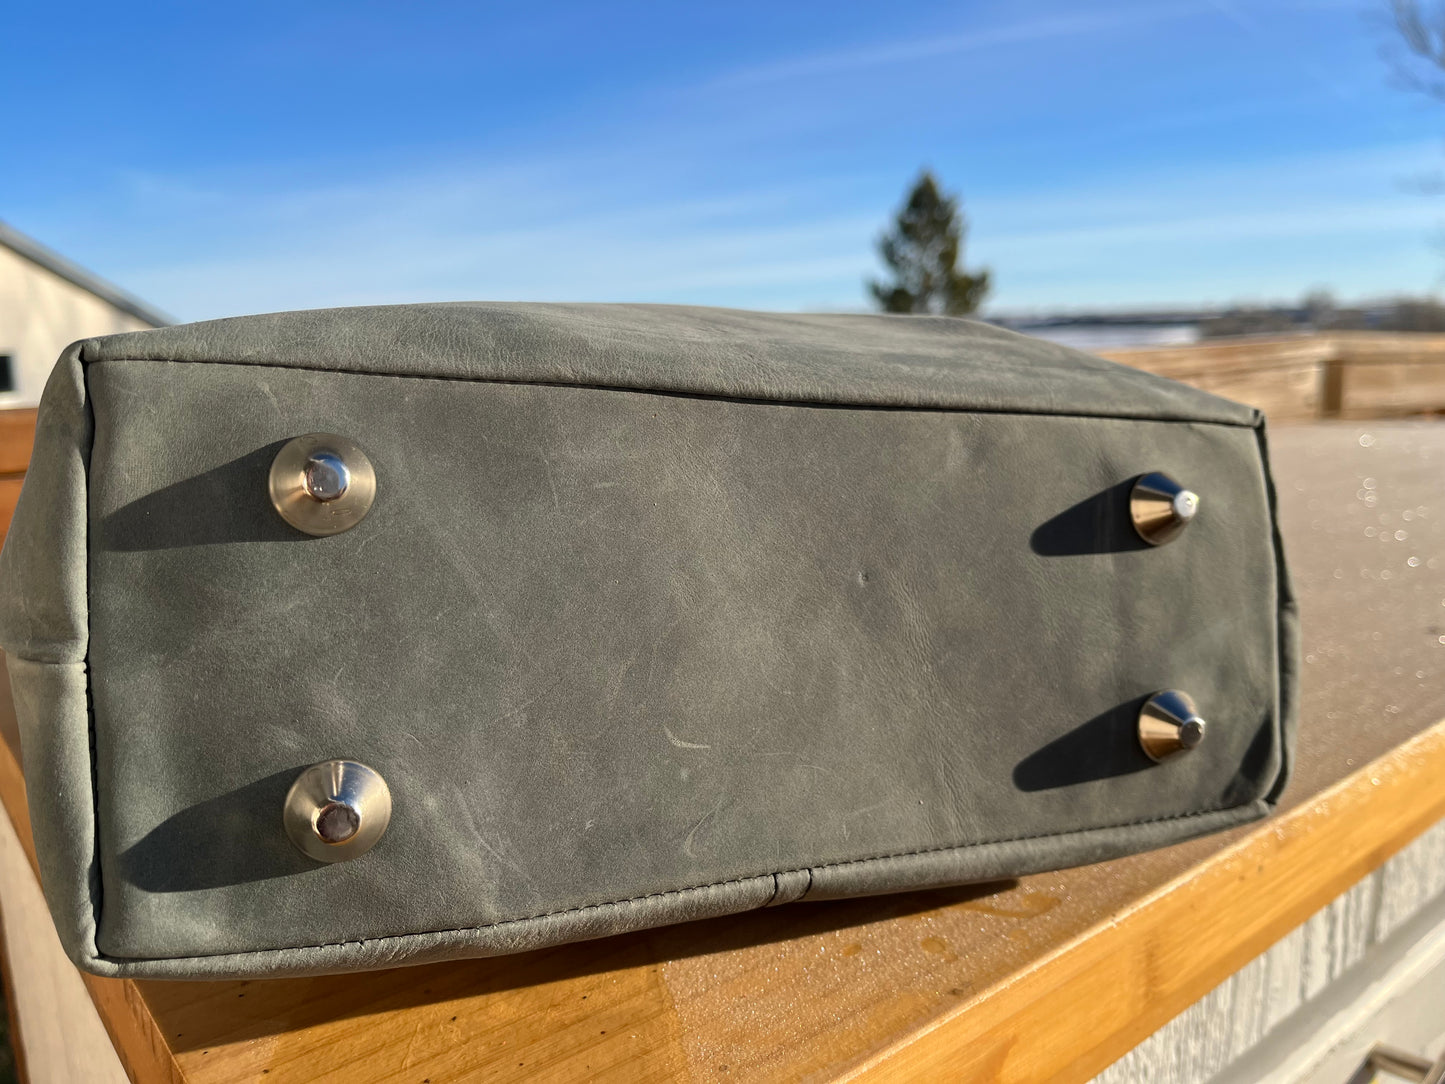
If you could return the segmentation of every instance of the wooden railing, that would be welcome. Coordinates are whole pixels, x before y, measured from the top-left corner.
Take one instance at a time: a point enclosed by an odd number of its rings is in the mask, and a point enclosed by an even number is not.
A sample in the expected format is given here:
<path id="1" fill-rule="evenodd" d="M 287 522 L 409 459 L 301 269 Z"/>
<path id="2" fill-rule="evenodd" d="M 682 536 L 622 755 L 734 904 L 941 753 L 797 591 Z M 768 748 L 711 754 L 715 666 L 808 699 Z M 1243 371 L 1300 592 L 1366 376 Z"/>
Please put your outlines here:
<path id="1" fill-rule="evenodd" d="M 36 428 L 37 412 L 33 407 L 24 409 L 0 410 L 0 540 L 7 530 L 18 500 L 29 461 Z"/>
<path id="2" fill-rule="evenodd" d="M 1178 347 L 1100 352 L 1107 358 L 1190 384 L 1219 395 L 1260 407 L 1273 422 L 1304 422 L 1325 419 L 1358 419 L 1445 414 L 1445 335 L 1343 332 L 1308 336 L 1250 337 Z"/>

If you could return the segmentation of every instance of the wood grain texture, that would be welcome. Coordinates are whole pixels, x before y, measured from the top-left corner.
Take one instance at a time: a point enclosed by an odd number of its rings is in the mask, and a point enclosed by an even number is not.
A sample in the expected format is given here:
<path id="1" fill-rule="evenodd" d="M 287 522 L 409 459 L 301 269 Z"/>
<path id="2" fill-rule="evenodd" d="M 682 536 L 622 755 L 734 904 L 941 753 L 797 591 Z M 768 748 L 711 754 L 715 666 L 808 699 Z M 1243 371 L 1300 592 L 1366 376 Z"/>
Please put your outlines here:
<path id="1" fill-rule="evenodd" d="M 1217 981 L 1401 846 L 1442 810 L 1427 788 L 1409 782 L 1445 773 L 1445 749 L 1435 721 L 1445 715 L 1445 588 L 1445 429 L 1424 425 L 1338 426 L 1281 431 L 1274 440 L 1284 527 L 1306 616 L 1303 721 L 1296 774 L 1282 819 L 1105 864 L 989 886 L 785 907 L 517 956 L 358 975 L 260 982 L 179 983 L 88 980 L 88 986 L 133 1078 L 145 1080 L 695 1080 L 869 1079 L 934 1074 L 951 1079 L 1085 1079 Z M 0 798 L 25 828 L 21 779 L 7 748 L 0 750 Z M 1219 921 L 1215 912 L 1237 898 L 1249 920 Z M 1185 944 L 1173 930 L 1187 923 L 1197 934 Z"/>
<path id="2" fill-rule="evenodd" d="M 1000 1082 L 1086 1081 L 1381 864 L 1445 814 L 1445 790 L 1436 785 L 1445 771 L 1444 722 L 1231 846 L 992 989 L 960 1005 L 922 1036 L 910 1036 L 859 1070 L 852 1078 L 987 1080 Z M 1041 1024 L 1047 1021 L 1048 1041 L 1039 1041 Z"/>
<path id="3" fill-rule="evenodd" d="M 1297 1084 L 1309 1066 L 1337 1058 L 1335 1044 L 1356 1033 L 1367 1049 L 1373 1037 L 1407 1048 L 1433 1052 L 1441 1048 L 1404 1034 L 1361 1033 L 1361 1024 L 1420 981 L 1438 968 L 1445 988 L 1445 821 L 1441 821 L 1370 874 L 1094 1078 L 1098 1084 Z M 1421 1007 L 1421 1016 L 1445 1033 L 1445 992 Z M 1359 1060 L 1320 1080 L 1338 1084 L 1348 1078 Z"/>
<path id="4" fill-rule="evenodd" d="M 1166 348 L 1136 348 L 1101 352 L 1102 356 L 1256 406 L 1266 412 L 1273 423 L 1296 423 L 1336 417 L 1361 419 L 1441 413 L 1445 408 L 1445 335 L 1362 332 L 1329 332 L 1278 336 L 1249 336 Z"/>

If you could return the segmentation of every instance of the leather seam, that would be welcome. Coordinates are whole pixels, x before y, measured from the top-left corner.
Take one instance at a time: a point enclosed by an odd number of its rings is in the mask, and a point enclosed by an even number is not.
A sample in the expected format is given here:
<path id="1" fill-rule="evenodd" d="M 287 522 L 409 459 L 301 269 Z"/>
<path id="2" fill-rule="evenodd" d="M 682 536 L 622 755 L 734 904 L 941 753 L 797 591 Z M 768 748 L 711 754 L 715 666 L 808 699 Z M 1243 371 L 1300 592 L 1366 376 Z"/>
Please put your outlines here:
<path id="1" fill-rule="evenodd" d="M 85 588 L 85 605 L 86 639 L 83 659 L 87 738 L 91 787 L 91 826 L 93 835 L 92 866 L 88 879 L 92 890 L 90 940 L 92 951 L 98 954 L 105 895 L 99 815 L 100 797 L 99 762 L 93 688 L 93 669 L 91 659 L 93 605 L 91 595 L 91 569 L 94 534 L 92 527 L 92 504 L 93 488 L 91 475 L 96 435 L 96 421 L 90 383 L 90 372 L 83 347 L 76 355 L 88 427 L 88 443 L 85 449 L 84 478 Z"/>
<path id="2" fill-rule="evenodd" d="M 880 402 L 815 400 L 793 396 L 773 398 L 730 393 L 651 388 L 638 385 L 619 385 L 561 379 L 550 380 L 373 371 L 335 367 L 322 368 L 272 361 L 201 360 L 178 358 L 119 357 L 97 359 L 87 364 L 146 362 L 162 364 L 221 365 L 403 380 L 418 380 L 534 387 L 554 387 L 750 404 L 830 409 L 935 412 L 1019 416 L 1055 417 L 1215 425 L 1244 429 L 1255 429 L 1256 419 L 1238 420 L 1212 419 L 1186 413 L 1157 416 L 1142 413 L 1000 408 L 977 405 L 954 405 L 938 403 Z"/>
<path id="3" fill-rule="evenodd" d="M 1274 601 L 1276 648 L 1275 666 L 1276 690 L 1274 718 L 1275 741 L 1280 751 L 1280 765 L 1275 777 L 1260 797 L 1272 809 L 1277 807 L 1293 770 L 1291 736 L 1292 717 L 1298 710 L 1299 680 L 1297 656 L 1299 651 L 1297 629 L 1289 627 L 1290 614 L 1297 613 L 1298 605 L 1289 573 L 1279 521 L 1277 491 L 1268 449 L 1267 418 L 1262 411 L 1256 410 L 1255 440 L 1263 477 L 1275 567 L 1275 596 Z"/>
<path id="4" fill-rule="evenodd" d="M 1269 806 L 1261 798 L 1235 804 L 1064 832 L 1050 832 L 876 855 L 813 866 L 798 867 L 779 871 L 770 871 L 584 905 L 472 926 L 394 934 L 336 942 L 181 957 L 151 957 L 97 956 L 97 960 L 128 961 L 164 961 L 300 953 L 323 949 L 340 948 L 501 929 L 520 924 L 672 897 L 772 878 L 775 888 L 767 901 L 743 909 L 738 913 L 765 908 L 777 895 L 777 877 L 793 873 L 807 873 L 810 882 L 800 900 L 812 889 L 815 873 L 857 865 L 952 851 L 964 852 L 984 847 L 1046 839 L 1067 839 L 1110 830 L 1187 820 L 1194 817 L 1209 816 L 1254 806 Z"/>

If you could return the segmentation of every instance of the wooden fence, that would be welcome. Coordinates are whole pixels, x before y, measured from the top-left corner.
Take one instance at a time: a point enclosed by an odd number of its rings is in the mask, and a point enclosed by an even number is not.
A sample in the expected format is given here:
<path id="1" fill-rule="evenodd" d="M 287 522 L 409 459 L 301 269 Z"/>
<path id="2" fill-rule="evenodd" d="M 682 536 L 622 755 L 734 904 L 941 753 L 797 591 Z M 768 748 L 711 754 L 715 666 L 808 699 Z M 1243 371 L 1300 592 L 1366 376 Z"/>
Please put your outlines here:
<path id="1" fill-rule="evenodd" d="M 1304 422 L 1325 419 L 1358 419 L 1445 414 L 1445 335 L 1343 332 L 1326 334 L 1279 337 L 1248 337 L 1179 347 L 1106 351 L 1102 356 L 1259 407 L 1275 422 Z"/>

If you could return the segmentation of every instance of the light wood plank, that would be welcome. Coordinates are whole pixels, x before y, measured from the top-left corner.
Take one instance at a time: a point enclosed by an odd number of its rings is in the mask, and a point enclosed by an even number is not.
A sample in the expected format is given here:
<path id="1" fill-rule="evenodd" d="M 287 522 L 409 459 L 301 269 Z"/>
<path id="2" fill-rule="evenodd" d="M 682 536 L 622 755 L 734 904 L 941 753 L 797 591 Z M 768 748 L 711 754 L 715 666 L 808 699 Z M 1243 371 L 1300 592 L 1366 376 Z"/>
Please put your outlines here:
<path id="1" fill-rule="evenodd" d="M 1101 356 L 1256 406 L 1275 423 L 1296 423 L 1334 417 L 1360 419 L 1445 413 L 1445 335 L 1361 332 L 1329 332 L 1325 333 L 1231 338 L 1183 346 L 1100 351 Z"/>
<path id="2" fill-rule="evenodd" d="M 997 1082 L 1086 1081 L 1374 869 L 1445 815 L 1445 726 L 1443 722 L 1316 797 L 1059 948 L 1009 980 L 958 1007 L 921 1035 L 908 1037 L 852 1074 L 849 1079 L 942 1079 Z"/>
<path id="3" fill-rule="evenodd" d="M 127 1078 L 83 981 L 64 955 L 39 888 L 14 829 L 6 818 L 0 817 L 0 924 L 3 928 L 5 963 L 16 1031 L 13 1036 L 29 1084 L 72 1084 L 80 1080 L 97 1084 L 122 1084 Z"/>

